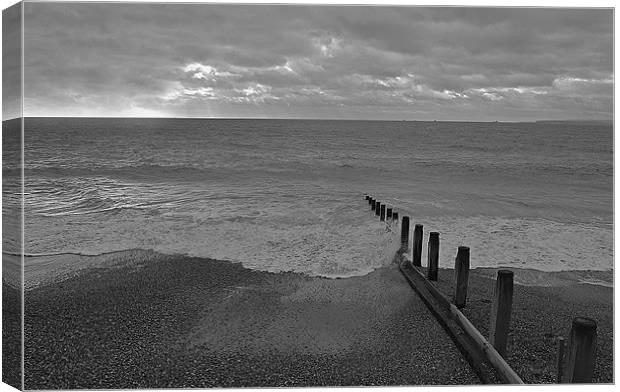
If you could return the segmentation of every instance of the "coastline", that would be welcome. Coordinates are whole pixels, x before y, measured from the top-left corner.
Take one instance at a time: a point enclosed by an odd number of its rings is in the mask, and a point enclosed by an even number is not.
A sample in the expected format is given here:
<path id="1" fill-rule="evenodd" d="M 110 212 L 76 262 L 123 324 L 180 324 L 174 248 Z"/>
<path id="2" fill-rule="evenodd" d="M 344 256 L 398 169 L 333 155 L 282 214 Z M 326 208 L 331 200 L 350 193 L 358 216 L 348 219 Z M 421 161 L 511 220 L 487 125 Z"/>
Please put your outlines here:
<path id="1" fill-rule="evenodd" d="M 161 253 L 154 250 L 132 249 L 125 249 L 96 254 L 62 253 L 64 252 L 25 256 L 24 281 L 25 291 L 38 287 L 61 282 L 93 268 L 118 268 L 136 265 L 147 262 L 153 257 L 158 258 Z M 494 279 L 497 270 L 504 268 L 519 272 L 515 276 L 515 284 L 526 286 L 557 287 L 585 283 L 613 288 L 614 277 L 613 270 L 579 270 L 547 271 L 528 268 L 507 267 L 477 267 L 470 269 L 478 275 Z M 3 264 L 11 266 L 15 273 L 10 273 L 5 276 L 6 283 L 18 287 L 19 255 L 3 252 Z M 346 279 L 364 276 L 362 275 L 338 278 L 314 276 L 299 273 L 304 276 L 331 279 Z M 210 259 L 185 255 L 168 255 L 170 256 L 204 259 Z M 278 273 L 271 271 L 266 271 L 243 267 L 262 272 Z M 235 262 L 223 260 L 230 263 L 243 265 Z"/>

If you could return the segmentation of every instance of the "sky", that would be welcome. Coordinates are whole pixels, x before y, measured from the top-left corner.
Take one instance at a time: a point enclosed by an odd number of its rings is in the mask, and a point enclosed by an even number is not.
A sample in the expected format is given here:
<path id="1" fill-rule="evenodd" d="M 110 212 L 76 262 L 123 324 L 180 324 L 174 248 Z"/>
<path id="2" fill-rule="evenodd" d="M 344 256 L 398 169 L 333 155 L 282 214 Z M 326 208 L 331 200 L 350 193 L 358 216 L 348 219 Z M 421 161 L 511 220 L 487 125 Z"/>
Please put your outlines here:
<path id="1" fill-rule="evenodd" d="M 24 116 L 324 118 L 415 120 L 522 121 L 549 119 L 611 119 L 613 115 L 613 14 L 611 9 L 459 8 L 248 5 L 204 4 L 26 3 L 24 10 Z"/>
<path id="2" fill-rule="evenodd" d="M 2 17 L 2 104 L 3 119 L 21 117 L 21 33 L 21 8 L 18 4 L 3 10 Z"/>

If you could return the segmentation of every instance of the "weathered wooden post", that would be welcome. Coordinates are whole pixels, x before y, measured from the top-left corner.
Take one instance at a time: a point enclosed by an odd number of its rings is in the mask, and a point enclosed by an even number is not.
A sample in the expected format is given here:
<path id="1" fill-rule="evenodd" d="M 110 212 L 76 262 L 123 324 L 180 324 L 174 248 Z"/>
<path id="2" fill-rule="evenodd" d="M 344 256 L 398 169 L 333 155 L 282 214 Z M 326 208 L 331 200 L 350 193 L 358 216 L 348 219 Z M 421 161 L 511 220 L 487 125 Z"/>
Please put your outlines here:
<path id="1" fill-rule="evenodd" d="M 562 337 L 558 337 L 558 345 L 557 360 L 557 364 L 556 368 L 557 372 L 556 382 L 558 383 L 562 383 L 563 381 L 564 355 L 565 347 L 565 339 Z"/>
<path id="2" fill-rule="evenodd" d="M 376 206 L 376 202 L 373 198 L 371 202 L 371 207 L 372 211 L 375 211 Z"/>
<path id="3" fill-rule="evenodd" d="M 459 245 L 455 262 L 455 288 L 453 300 L 456 307 L 461 308 L 465 307 L 466 303 L 470 262 L 470 248 L 465 246 L 460 246 Z"/>
<path id="4" fill-rule="evenodd" d="M 375 200 L 370 196 L 369 195 L 368 201 L 369 205 L 372 205 L 372 202 Z"/>
<path id="5" fill-rule="evenodd" d="M 409 218 L 408 216 L 404 216 L 402 217 L 401 238 L 401 249 L 402 249 L 406 251 L 408 249 L 409 243 Z"/>
<path id="6" fill-rule="evenodd" d="M 569 383 L 591 383 L 593 378 L 597 347 L 597 325 L 596 321 L 590 318 L 582 317 L 577 317 L 573 319 L 569 339 L 568 355 L 566 373 L 566 381 Z"/>
<path id="7" fill-rule="evenodd" d="M 429 280 L 436 281 L 438 280 L 439 249 L 439 232 L 432 232 L 429 234 L 428 251 L 428 261 L 427 276 Z"/>
<path id="8" fill-rule="evenodd" d="M 381 221 L 385 221 L 386 211 L 386 205 L 384 204 L 381 205 L 380 215 L 380 219 Z"/>
<path id="9" fill-rule="evenodd" d="M 399 220 L 399 213 L 397 212 L 393 212 L 392 216 L 392 220 L 398 222 Z"/>
<path id="10" fill-rule="evenodd" d="M 513 272 L 509 270 L 499 270 L 497 274 L 497 278 L 494 290 L 494 298 L 491 315 L 490 336 L 490 342 L 499 354 L 504 358 L 506 351 L 510 322 L 513 292 Z"/>
<path id="11" fill-rule="evenodd" d="M 376 216 L 380 216 L 380 212 L 382 204 L 381 203 L 377 201 L 376 203 L 375 210 L 375 214 Z"/>
<path id="12" fill-rule="evenodd" d="M 387 208 L 386 215 L 386 219 L 392 219 L 392 217 L 393 209 L 391 208 Z"/>
<path id="13" fill-rule="evenodd" d="M 414 266 L 421 267 L 421 256 L 422 252 L 423 234 L 423 225 L 419 224 L 416 224 L 414 229 L 413 246 L 413 255 L 412 260 Z"/>

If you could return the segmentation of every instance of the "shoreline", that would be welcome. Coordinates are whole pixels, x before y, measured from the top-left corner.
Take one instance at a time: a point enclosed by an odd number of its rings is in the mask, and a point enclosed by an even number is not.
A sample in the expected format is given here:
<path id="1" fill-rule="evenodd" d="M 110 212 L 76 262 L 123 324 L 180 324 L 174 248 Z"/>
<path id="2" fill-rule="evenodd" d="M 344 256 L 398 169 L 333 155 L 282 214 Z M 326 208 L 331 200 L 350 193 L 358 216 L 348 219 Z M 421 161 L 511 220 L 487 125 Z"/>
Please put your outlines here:
<path id="1" fill-rule="evenodd" d="M 86 254 L 71 252 L 62 252 L 32 255 L 25 255 L 24 284 L 26 291 L 49 284 L 58 283 L 89 270 L 93 268 L 117 268 L 137 263 L 153 257 L 157 258 L 162 256 L 208 260 L 214 260 L 207 257 L 198 257 L 181 254 L 168 254 L 149 249 L 136 249 L 118 250 L 96 254 Z M 470 270 L 489 277 L 493 277 L 498 269 L 508 269 L 520 272 L 515 277 L 515 284 L 526 286 L 545 287 L 556 287 L 577 284 L 589 284 L 612 288 L 614 283 L 614 269 L 600 270 L 572 270 L 548 271 L 522 267 L 484 267 L 480 266 Z M 227 263 L 236 264 L 254 271 L 276 274 L 285 274 L 289 273 L 298 274 L 312 278 L 333 279 L 347 279 L 360 277 L 373 273 L 376 269 L 366 274 L 341 277 L 314 275 L 293 271 L 282 271 L 278 272 L 249 268 L 238 262 L 227 260 L 219 260 Z M 2 256 L 4 265 L 13 265 L 17 268 L 20 262 L 15 260 L 20 256 L 3 251 Z M 14 286 L 13 282 L 7 280 L 7 284 Z M 27 261 L 37 260 L 35 264 Z"/>

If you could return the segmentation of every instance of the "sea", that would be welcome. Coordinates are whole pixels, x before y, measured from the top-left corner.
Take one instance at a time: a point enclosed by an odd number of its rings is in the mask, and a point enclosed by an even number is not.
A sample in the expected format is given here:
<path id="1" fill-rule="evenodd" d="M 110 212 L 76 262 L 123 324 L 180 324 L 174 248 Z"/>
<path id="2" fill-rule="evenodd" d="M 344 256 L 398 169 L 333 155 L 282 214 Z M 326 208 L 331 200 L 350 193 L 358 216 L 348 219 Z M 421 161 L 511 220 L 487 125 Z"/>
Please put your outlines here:
<path id="1" fill-rule="evenodd" d="M 506 267 L 553 271 L 588 270 L 609 271 L 613 269 L 613 125 L 601 122 L 458 122 L 241 119 L 47 118 L 26 118 L 24 132 L 24 249 L 27 263 L 42 255 L 82 254 L 95 255 L 131 249 L 150 249 L 167 254 L 179 254 L 237 262 L 251 269 L 275 272 L 290 271 L 331 278 L 359 276 L 391 263 L 400 241 L 400 221 L 379 221 L 364 198 L 368 194 L 424 227 L 423 266 L 426 260 L 428 232 L 440 232 L 440 267 L 453 268 L 458 245 L 470 246 L 472 267 Z M 19 137 L 4 134 L 3 196 L 7 202 L 18 200 L 21 171 L 14 158 L 18 155 Z M 4 252 L 19 249 L 19 240 L 5 224 Z"/>

